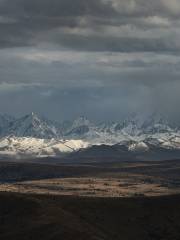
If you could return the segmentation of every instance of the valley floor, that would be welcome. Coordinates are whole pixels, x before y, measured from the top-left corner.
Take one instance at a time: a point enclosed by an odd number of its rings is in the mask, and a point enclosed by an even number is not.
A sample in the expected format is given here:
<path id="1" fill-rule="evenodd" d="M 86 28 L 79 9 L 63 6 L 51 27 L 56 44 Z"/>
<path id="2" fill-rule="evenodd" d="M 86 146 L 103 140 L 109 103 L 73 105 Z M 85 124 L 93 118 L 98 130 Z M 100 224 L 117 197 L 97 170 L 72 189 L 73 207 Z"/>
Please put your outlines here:
<path id="1" fill-rule="evenodd" d="M 143 176 L 137 175 L 125 175 L 118 178 L 82 178 L 83 177 L 75 178 L 69 178 L 49 179 L 29 181 L 9 183 L 0 184 L 0 191 L 5 192 L 10 192 L 23 193 L 30 194 L 28 193 L 39 194 L 45 194 L 75 196 L 98 197 L 122 197 L 145 196 L 153 196 L 168 195 L 180 193 L 180 187 L 175 187 L 169 186 L 161 181 L 155 181 L 148 177 L 147 176 L 145 180 Z"/>
<path id="2" fill-rule="evenodd" d="M 55 165 L 28 163 L 15 163 L 0 162 L 0 191 L 3 192 L 32 193 L 41 194 L 66 195 L 93 197 L 122 197 L 145 196 L 153 196 L 168 195 L 180 193 L 180 160 L 170 160 L 168 161 L 124 162 L 108 163 L 70 164 L 59 164 Z"/>

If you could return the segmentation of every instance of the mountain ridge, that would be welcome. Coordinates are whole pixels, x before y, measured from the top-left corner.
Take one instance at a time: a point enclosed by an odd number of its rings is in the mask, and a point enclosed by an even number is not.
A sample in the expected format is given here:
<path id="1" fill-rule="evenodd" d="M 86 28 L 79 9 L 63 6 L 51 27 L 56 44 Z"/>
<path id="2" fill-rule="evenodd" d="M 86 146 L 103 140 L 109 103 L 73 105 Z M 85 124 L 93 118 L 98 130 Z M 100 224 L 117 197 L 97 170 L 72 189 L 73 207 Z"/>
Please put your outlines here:
<path id="1" fill-rule="evenodd" d="M 58 155 L 62 153 L 69 153 L 78 151 L 78 150 L 91 147 L 95 145 L 98 146 L 103 145 L 110 146 L 117 145 L 126 149 L 126 151 L 132 152 L 145 152 L 154 150 L 156 148 L 170 150 L 180 149 L 180 132 L 176 127 L 172 127 L 165 118 L 160 117 L 162 116 L 151 115 L 147 118 L 140 118 L 139 116 L 135 115 L 129 117 L 123 121 L 119 122 L 113 122 L 96 124 L 90 121 L 86 118 L 82 116 L 73 121 L 60 123 L 50 120 L 49 120 L 34 113 L 31 113 L 19 118 L 15 118 L 5 115 L 0 115 L 0 154 L 5 153 L 10 153 L 44 155 Z"/>
<path id="2" fill-rule="evenodd" d="M 32 137 L 49 139 L 54 138 L 80 138 L 84 139 L 100 137 L 103 135 L 117 136 L 118 135 L 136 137 L 146 134 L 150 135 L 168 133 L 176 133 L 178 132 L 177 128 L 172 126 L 166 119 L 159 116 L 153 114 L 148 117 L 144 119 L 136 115 L 132 115 L 122 121 L 116 122 L 110 122 L 106 123 L 106 121 L 102 122 L 98 124 L 90 121 L 85 117 L 81 116 L 73 121 L 65 121 L 61 123 L 48 119 L 37 114 L 33 112 L 22 117 L 16 118 L 5 115 L 0 114 L 0 137 L 8 136 L 12 135 L 18 137 Z"/>

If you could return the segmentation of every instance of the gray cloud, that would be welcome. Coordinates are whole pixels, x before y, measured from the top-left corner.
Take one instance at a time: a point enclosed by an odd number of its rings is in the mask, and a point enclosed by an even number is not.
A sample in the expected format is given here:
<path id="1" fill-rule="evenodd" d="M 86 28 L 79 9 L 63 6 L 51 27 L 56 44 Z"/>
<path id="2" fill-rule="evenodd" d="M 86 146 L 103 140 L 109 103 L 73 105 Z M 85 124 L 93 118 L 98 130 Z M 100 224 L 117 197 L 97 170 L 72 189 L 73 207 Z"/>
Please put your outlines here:
<path id="1" fill-rule="evenodd" d="M 179 27 L 178 22 L 180 18 L 180 10 L 179 1 L 175 0 L 171 1 L 171 5 L 167 0 L 153 0 L 149 1 L 139 0 L 85 0 L 78 0 L 74 1 L 70 0 L 35 0 L 28 1 L 24 0 L 5 0 L 0 2 L 0 19 L 5 20 L 0 22 L 0 47 L 29 46 L 42 44 L 42 42 L 59 45 L 68 48 L 72 48 L 76 50 L 105 51 L 117 51 L 121 52 L 138 51 L 176 51 L 180 49 L 178 44 L 179 32 Z M 173 33 L 174 42 L 169 38 Z M 154 27 L 159 31 L 153 31 Z M 135 31 L 139 33 L 137 38 Z M 110 30 L 114 27 L 114 31 Z M 171 34 L 169 37 L 169 30 Z M 176 19 L 176 25 L 174 22 Z"/>
<path id="2" fill-rule="evenodd" d="M 42 87 L 38 86 L 30 87 L 25 86 L 15 90 L 9 89 L 8 92 L 0 93 L 0 107 L 1 111 L 18 116 L 20 116 L 29 112 L 34 111 L 53 119 L 59 120 L 61 121 L 67 119 L 73 119 L 81 115 L 86 115 L 89 119 L 97 121 L 108 120 L 120 120 L 132 112 L 154 111 L 158 111 L 179 121 L 179 112 L 174 110 L 171 105 L 176 106 L 180 99 L 177 87 L 180 87 L 179 82 L 178 83 L 170 84 L 158 85 L 154 88 L 142 85 L 123 83 L 118 87 L 100 87 L 78 88 L 60 89 L 57 87 Z"/>
<path id="3" fill-rule="evenodd" d="M 174 107 L 180 100 L 178 91 L 179 87 L 180 71 L 180 0 L 174 0 L 61 0 L 0 0 L 0 111 L 19 114 L 29 111 L 36 111 L 46 115 L 46 111 L 51 117 L 61 119 L 75 117 L 81 114 L 98 119 L 103 118 L 112 118 L 116 119 L 132 111 L 149 109 L 167 112 L 179 119 L 179 115 Z"/>
<path id="4" fill-rule="evenodd" d="M 163 84 L 170 81 L 177 81 L 180 76 L 180 56 L 176 55 L 170 55 L 159 53 L 129 53 L 117 53 L 113 52 L 109 53 L 105 52 L 87 52 L 62 51 L 27 48 L 8 49 L 0 50 L 0 73 L 1 71 L 0 83 L 19 84 L 32 86 L 34 85 L 57 86 L 62 89 L 69 88 L 101 86 L 118 86 L 122 84 L 122 82 L 126 82 L 130 85 L 134 83 L 136 84 L 153 86 L 159 83 Z"/>

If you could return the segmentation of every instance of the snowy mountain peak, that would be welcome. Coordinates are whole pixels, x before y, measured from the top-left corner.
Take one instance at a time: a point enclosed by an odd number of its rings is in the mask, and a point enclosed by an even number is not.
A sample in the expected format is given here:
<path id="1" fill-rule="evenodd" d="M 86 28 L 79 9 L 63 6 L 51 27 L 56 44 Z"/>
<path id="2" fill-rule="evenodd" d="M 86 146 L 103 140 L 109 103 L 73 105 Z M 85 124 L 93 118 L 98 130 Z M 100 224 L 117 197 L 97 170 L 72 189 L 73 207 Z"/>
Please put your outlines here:
<path id="1" fill-rule="evenodd" d="M 54 125 L 54 124 L 44 118 L 40 117 L 36 114 L 35 113 L 31 113 L 21 118 L 15 120 L 8 131 L 10 135 L 13 135 L 19 137 L 28 137 L 45 138 L 57 138 L 58 136 L 58 130 Z"/>
<path id="2" fill-rule="evenodd" d="M 82 116 L 78 118 L 72 122 L 71 126 L 67 129 L 66 134 L 65 132 L 66 137 L 70 137 L 75 138 L 75 139 L 84 137 L 89 131 L 90 133 L 91 127 L 92 129 L 92 125 L 91 123 L 86 117 Z"/>
<path id="3" fill-rule="evenodd" d="M 180 149 L 180 132 L 175 127 L 171 127 L 168 121 L 160 115 L 152 114 L 145 117 L 135 114 L 132 115 L 123 121 L 119 122 L 113 122 L 97 124 L 91 123 L 86 117 L 82 116 L 71 122 L 65 122 L 61 124 L 47 119 L 33 112 L 17 119 L 4 115 L 0 115 L 0 142 L 2 142 L 0 151 L 15 151 L 18 146 L 22 144 L 18 151 L 20 152 L 27 151 L 33 152 L 37 149 L 37 153 L 42 150 L 41 154 L 55 154 L 55 152 L 71 151 L 76 149 L 76 144 L 78 149 L 84 146 L 106 144 L 104 145 L 123 144 L 130 151 L 147 151 L 153 146 L 167 149 Z M 48 141 L 49 145 L 44 147 Z M 26 144 L 27 148 L 23 149 Z M 36 145 L 40 146 L 36 148 Z"/>
<path id="4" fill-rule="evenodd" d="M 33 112 L 32 112 L 28 114 L 24 116 L 24 117 L 28 119 L 28 118 L 32 120 L 39 119 L 43 118 L 41 117 L 37 114 Z"/>
<path id="5" fill-rule="evenodd" d="M 75 119 L 73 123 L 73 127 L 86 126 L 87 126 L 91 125 L 90 121 L 84 116 L 80 116 L 79 118 Z"/>
<path id="6" fill-rule="evenodd" d="M 156 135 L 165 134 L 166 136 L 179 134 L 178 133 L 176 128 L 172 128 L 166 119 L 160 115 L 154 114 L 145 115 L 135 114 L 131 115 L 123 121 L 119 122 L 108 122 L 110 123 L 103 122 L 100 124 L 95 124 L 89 121 L 86 117 L 82 116 L 71 122 L 65 122 L 61 124 L 47 119 L 33 112 L 32 112 L 24 116 L 16 119 L 4 115 L 0 116 L 0 137 L 6 136 L 27 137 L 31 137 L 45 139 L 49 139 L 53 138 L 60 139 L 79 139 L 97 143 L 117 143 L 123 140 L 131 139 L 144 138 L 144 136 L 149 137 Z"/>

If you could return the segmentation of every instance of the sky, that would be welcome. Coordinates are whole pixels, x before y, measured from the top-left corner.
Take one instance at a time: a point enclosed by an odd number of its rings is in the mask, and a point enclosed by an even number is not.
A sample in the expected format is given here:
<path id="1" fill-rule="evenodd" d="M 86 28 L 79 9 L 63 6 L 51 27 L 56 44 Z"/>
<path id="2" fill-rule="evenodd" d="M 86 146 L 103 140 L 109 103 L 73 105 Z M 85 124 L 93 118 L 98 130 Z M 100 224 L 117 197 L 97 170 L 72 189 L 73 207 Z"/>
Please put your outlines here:
<path id="1" fill-rule="evenodd" d="M 180 120 L 179 102 L 180 98 L 180 0 L 72 0 L 0 0 L 0 112 L 19 116 L 33 111 L 46 116 L 51 119 L 62 120 L 75 118 L 82 115 L 94 120 L 118 120 L 131 113 L 138 112 L 142 113 L 154 111 L 166 114 L 176 121 Z"/>

